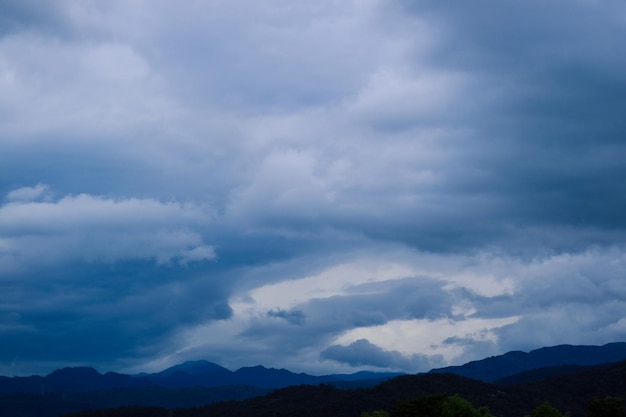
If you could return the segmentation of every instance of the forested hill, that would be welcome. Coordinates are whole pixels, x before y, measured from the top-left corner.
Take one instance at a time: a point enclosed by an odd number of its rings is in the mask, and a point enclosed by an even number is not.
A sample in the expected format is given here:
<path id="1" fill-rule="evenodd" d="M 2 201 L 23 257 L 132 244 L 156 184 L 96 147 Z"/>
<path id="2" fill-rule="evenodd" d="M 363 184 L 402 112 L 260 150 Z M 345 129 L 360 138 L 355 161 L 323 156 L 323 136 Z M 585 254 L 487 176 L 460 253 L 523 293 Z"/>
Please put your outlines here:
<path id="1" fill-rule="evenodd" d="M 599 346 L 584 346 L 564 345 L 545 347 L 528 352 L 514 351 L 480 360 L 469 362 L 460 366 L 453 366 L 431 370 L 430 373 L 451 373 L 487 382 L 493 382 L 506 377 L 540 368 L 570 366 L 593 366 L 626 360 L 626 342 L 618 342 Z"/>
<path id="2" fill-rule="evenodd" d="M 170 410 L 160 409 L 123 408 L 71 414 L 66 417 L 117 417 L 149 415 L 155 417 L 163 416 L 190 417 L 233 417 L 237 416 L 256 417 L 359 417 L 363 411 L 385 410 L 389 411 L 399 402 L 414 399 L 429 394 L 457 394 L 470 401 L 476 406 L 487 406 L 496 417 L 522 417 L 530 414 L 533 409 L 546 401 L 564 412 L 570 412 L 572 417 L 587 417 L 587 406 L 592 399 L 608 396 L 623 396 L 626 392 L 626 361 L 584 370 L 578 373 L 552 377 L 541 381 L 507 386 L 491 384 L 469 379 L 453 374 L 427 374 L 400 376 L 369 389 L 347 390 L 338 389 L 328 385 L 309 386 L 303 385 L 290 387 L 277 390 L 265 396 L 242 401 L 222 402 L 199 408 Z"/>

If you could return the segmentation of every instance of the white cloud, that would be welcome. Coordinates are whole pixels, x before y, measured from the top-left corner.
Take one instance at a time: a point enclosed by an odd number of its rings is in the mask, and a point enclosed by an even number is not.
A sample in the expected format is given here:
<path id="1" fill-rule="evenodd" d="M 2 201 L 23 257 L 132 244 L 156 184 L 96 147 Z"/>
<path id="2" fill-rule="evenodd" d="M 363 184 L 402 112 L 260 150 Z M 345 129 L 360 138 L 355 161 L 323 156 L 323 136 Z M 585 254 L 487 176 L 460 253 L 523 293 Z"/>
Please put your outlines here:
<path id="1" fill-rule="evenodd" d="M 452 337 L 471 338 L 475 344 L 487 341 L 497 345 L 499 341 L 495 330 L 518 321 L 520 317 L 509 317 L 494 319 L 478 319 L 469 317 L 464 320 L 456 321 L 447 319 L 431 320 L 395 320 L 379 326 L 353 329 L 343 334 L 334 341 L 335 344 L 346 345 L 360 339 L 366 339 L 386 350 L 396 350 L 405 355 L 409 356 L 418 352 L 424 355 L 433 356 L 440 356 L 444 359 L 444 363 L 457 363 L 464 352 L 464 347 L 444 344 L 446 340 Z M 429 369 L 420 369 L 424 371 Z"/>
<path id="2" fill-rule="evenodd" d="M 71 195 L 55 200 L 41 202 L 13 200 L 0 207 L 0 232 L 5 236 L 2 263 L 18 263 L 25 269 L 31 262 L 36 265 L 80 260 L 112 262 L 123 259 L 154 259 L 160 263 L 169 262 L 179 258 L 185 262 L 214 259 L 216 255 L 213 248 L 204 242 L 201 234 L 192 229 L 209 225 L 213 219 L 210 210 L 194 204 L 166 203 L 151 199 L 113 199 L 85 194 Z M 14 197 L 32 194 L 35 189 L 23 188 L 7 194 Z M 42 185 L 41 192 L 46 189 Z"/>
<path id="3" fill-rule="evenodd" d="M 204 245 L 195 247 L 187 251 L 182 253 L 183 263 L 191 262 L 195 261 L 212 260 L 216 258 L 215 249 L 211 246 Z"/>
<path id="4" fill-rule="evenodd" d="M 28 34 L 0 39 L 0 84 L 5 92 L 0 99 L 0 106 L 4 111 L 5 140 L 16 141 L 15 145 L 51 142 L 84 147 L 86 143 L 109 143 L 114 142 L 135 147 L 147 144 L 142 138 L 149 134 L 152 141 L 158 141 L 161 136 L 154 133 L 161 129 L 167 133 L 167 125 L 180 117 L 179 104 L 166 90 L 159 72 L 131 45 L 120 42 L 101 40 L 97 42 L 73 42 Z"/>
<path id="5" fill-rule="evenodd" d="M 385 130 L 404 129 L 419 126 L 439 126 L 449 123 L 449 119 L 459 117 L 459 103 L 468 93 L 466 75 L 426 69 L 415 74 L 402 73 L 393 69 L 381 69 L 373 74 L 367 84 L 359 93 L 354 103 L 350 103 L 349 112 L 362 123 L 377 126 Z"/>
<path id="6" fill-rule="evenodd" d="M 285 309 L 289 309 L 316 298 L 327 298 L 339 295 L 344 295 L 348 289 L 363 283 L 385 281 L 398 279 L 413 275 L 415 271 L 411 265 L 391 262 L 383 257 L 371 254 L 367 257 L 332 266 L 316 275 L 304 277 L 293 277 L 288 280 L 270 284 L 255 289 L 244 295 L 243 300 L 251 300 L 256 308 L 261 310 L 279 307 Z M 245 308 L 250 302 L 242 302 L 241 306 Z"/>
<path id="7" fill-rule="evenodd" d="M 46 193 L 48 189 L 48 186 L 44 184 L 39 184 L 33 187 L 23 187 L 12 191 L 7 194 L 6 198 L 10 201 L 32 201 L 46 197 Z"/>

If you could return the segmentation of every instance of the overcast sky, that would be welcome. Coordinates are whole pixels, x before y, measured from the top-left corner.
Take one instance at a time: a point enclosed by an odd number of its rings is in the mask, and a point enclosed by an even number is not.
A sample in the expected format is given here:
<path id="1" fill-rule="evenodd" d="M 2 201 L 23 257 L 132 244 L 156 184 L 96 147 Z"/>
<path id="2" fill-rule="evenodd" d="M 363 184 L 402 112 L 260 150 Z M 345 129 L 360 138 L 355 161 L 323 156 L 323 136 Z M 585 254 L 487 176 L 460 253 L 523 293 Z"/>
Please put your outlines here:
<path id="1" fill-rule="evenodd" d="M 63 366 L 90 365 L 101 371 L 156 371 L 185 360 L 206 359 L 232 369 L 259 364 L 315 374 L 377 370 L 417 372 L 506 352 L 560 344 L 602 344 L 626 339 L 626 4 L 620 0 L 525 0 L 442 2 L 438 0 L 265 0 L 83 0 L 0 0 L 0 375 L 44 374 Z"/>

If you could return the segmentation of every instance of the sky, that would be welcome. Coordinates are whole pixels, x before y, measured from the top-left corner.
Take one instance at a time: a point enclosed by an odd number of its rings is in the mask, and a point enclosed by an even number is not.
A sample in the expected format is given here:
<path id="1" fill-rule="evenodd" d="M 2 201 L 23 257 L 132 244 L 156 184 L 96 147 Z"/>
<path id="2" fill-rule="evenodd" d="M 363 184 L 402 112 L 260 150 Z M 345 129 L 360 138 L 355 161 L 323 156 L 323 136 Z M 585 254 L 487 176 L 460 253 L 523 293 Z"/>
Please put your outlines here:
<path id="1" fill-rule="evenodd" d="M 521 0 L 454 2 L 431 0 L 265 0 L 49 0 L 0 0 L 0 375 L 46 374 L 59 367 L 90 365 L 102 372 L 152 372 L 189 360 L 206 359 L 231 369 L 259 365 L 319 375 L 363 370 L 418 372 L 504 353 L 562 344 L 601 344 L 626 340 L 626 119 L 626 2 L 615 0 Z"/>

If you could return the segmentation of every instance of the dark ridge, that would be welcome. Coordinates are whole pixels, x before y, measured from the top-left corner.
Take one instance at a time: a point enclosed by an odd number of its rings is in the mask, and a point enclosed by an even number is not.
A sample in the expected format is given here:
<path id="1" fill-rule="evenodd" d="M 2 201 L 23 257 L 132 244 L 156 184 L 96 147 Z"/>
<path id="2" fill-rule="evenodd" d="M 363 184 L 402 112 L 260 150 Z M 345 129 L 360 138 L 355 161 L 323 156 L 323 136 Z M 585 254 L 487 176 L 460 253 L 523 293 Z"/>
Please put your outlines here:
<path id="1" fill-rule="evenodd" d="M 546 401 L 574 417 L 585 417 L 587 404 L 594 397 L 614 396 L 623 397 L 626 393 L 626 362 L 589 366 L 580 364 L 539 367 L 502 378 L 496 385 L 450 373 L 434 373 L 401 376 L 390 379 L 346 380 L 341 375 L 321 377 L 293 373 L 284 369 L 268 369 L 261 366 L 242 368 L 234 373 L 209 362 L 199 361 L 178 365 L 160 373 L 133 377 L 110 372 L 103 375 L 92 368 L 82 367 L 57 370 L 46 376 L 0 378 L 0 416 L 41 417 L 56 417 L 60 414 L 98 408 L 101 416 L 117 416 L 115 406 L 154 406 L 175 410 L 175 416 L 203 417 L 208 416 L 325 416 L 360 416 L 360 412 L 391 408 L 397 402 L 431 394 L 458 394 L 478 406 L 488 406 L 496 416 L 511 417 L 530 415 L 531 410 Z M 471 363 L 475 367 L 486 362 L 488 370 L 496 363 L 521 361 L 527 363 L 530 356 L 545 362 L 578 360 L 584 363 L 598 361 L 597 350 L 605 352 L 603 360 L 619 355 L 625 343 L 617 343 L 600 347 L 578 346 L 561 346 L 536 350 L 529 353 L 515 352 Z M 361 373 L 346 378 L 372 377 L 386 374 Z M 237 381 L 249 381 L 258 386 L 254 387 Z M 278 387 L 276 391 L 267 394 L 269 390 Z"/>
<path id="2" fill-rule="evenodd" d="M 593 367 L 594 366 L 567 365 L 559 366 L 539 368 L 509 376 L 494 381 L 494 384 L 499 385 L 509 385 L 516 384 L 539 381 L 554 376 L 574 374 Z"/>
<path id="3" fill-rule="evenodd" d="M 248 386 L 223 386 L 225 387 L 205 388 L 200 387 L 188 388 L 141 387 L 121 388 L 84 392 L 48 392 L 40 394 L 26 393 L 0 393 L 0 417 L 56 417 L 62 414 L 87 410 L 100 410 L 126 406 L 143 407 L 161 407 L 165 409 L 197 407 L 204 406 L 217 401 L 225 401 L 242 400 L 267 394 L 269 390 Z"/>
<path id="4" fill-rule="evenodd" d="M 338 417 L 359 417 L 362 411 L 389 410 L 399 402 L 414 399 L 426 395 L 444 394 L 449 395 L 457 394 L 473 403 L 476 407 L 487 406 L 496 417 L 522 417 L 531 414 L 532 410 L 547 401 L 562 412 L 570 412 L 572 417 L 583 417 L 587 415 L 587 406 L 592 399 L 608 396 L 623 396 L 626 391 L 626 361 L 613 364 L 586 369 L 577 373 L 551 377 L 541 381 L 507 386 L 490 384 L 452 374 L 427 374 L 399 376 L 369 389 L 344 390 L 325 384 L 313 386 L 301 385 L 278 389 L 265 396 L 241 401 L 221 402 L 202 407 L 171 410 L 173 415 L 179 417 Z M 100 410 L 97 414 L 86 412 L 72 414 L 65 417 L 126 417 L 123 409 Z"/>
<path id="5" fill-rule="evenodd" d="M 581 417 L 586 416 L 588 403 L 594 398 L 602 398 L 607 396 L 626 397 L 626 360 L 611 364 L 587 368 L 573 374 L 557 375 L 538 381 L 502 386 L 506 390 L 516 395 L 518 403 L 530 402 L 539 406 L 538 399 L 543 399 L 564 412 L 570 411 L 572 417 Z"/>
<path id="6" fill-rule="evenodd" d="M 213 373 L 221 373 L 228 374 L 232 373 L 230 370 L 214 363 L 203 360 L 196 361 L 188 361 L 178 365 L 173 366 L 155 374 L 149 375 L 152 377 L 168 377 L 180 372 L 187 375 L 195 375 Z"/>
<path id="7" fill-rule="evenodd" d="M 513 351 L 505 354 L 467 363 L 463 365 L 434 369 L 429 372 L 434 373 L 452 373 L 474 379 L 491 382 L 513 375 L 540 368 L 571 365 L 590 366 L 626 360 L 626 343 L 620 342 L 607 344 L 603 346 L 581 346 L 563 345 L 538 349 L 529 352 Z"/>
<path id="8" fill-rule="evenodd" d="M 215 364 L 204 361 L 195 361 L 177 365 L 155 374 L 145 374 L 134 376 L 111 372 L 102 375 L 93 368 L 85 367 L 66 368 L 57 370 L 46 376 L 18 377 L 0 377 L 0 392 L 44 393 L 57 391 L 82 392 L 115 388 L 146 387 L 157 386 L 171 388 L 186 388 L 198 386 L 209 388 L 222 386 L 245 385 L 268 389 L 280 388 L 292 385 L 328 383 L 342 383 L 346 386 L 372 385 L 372 382 L 364 380 L 386 378 L 388 374 L 370 372 L 343 376 L 344 380 L 332 375 L 324 376 L 314 376 L 303 373 L 294 373 L 284 369 L 270 369 L 260 366 L 242 368 L 234 372 Z"/>

